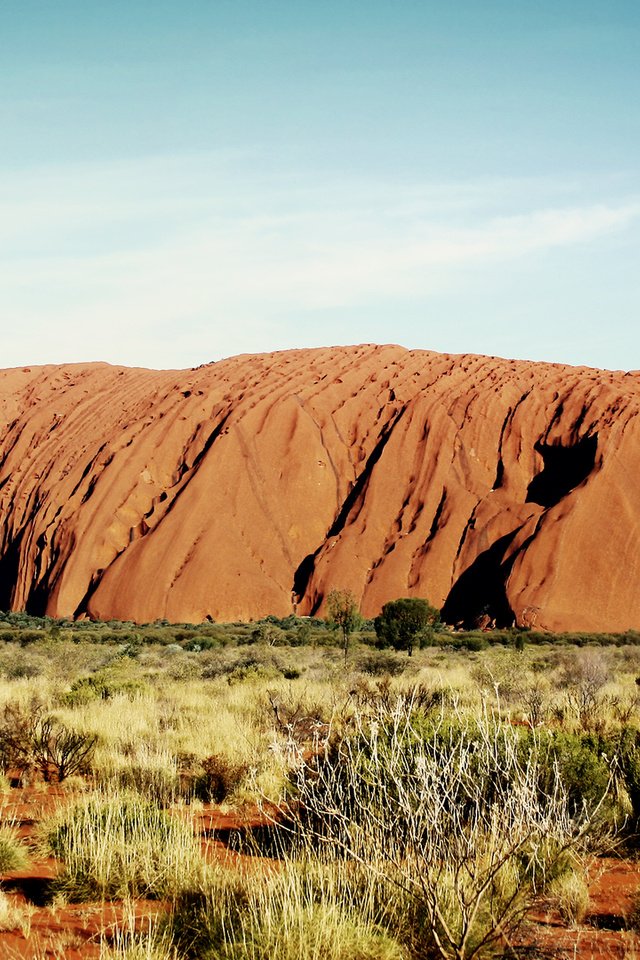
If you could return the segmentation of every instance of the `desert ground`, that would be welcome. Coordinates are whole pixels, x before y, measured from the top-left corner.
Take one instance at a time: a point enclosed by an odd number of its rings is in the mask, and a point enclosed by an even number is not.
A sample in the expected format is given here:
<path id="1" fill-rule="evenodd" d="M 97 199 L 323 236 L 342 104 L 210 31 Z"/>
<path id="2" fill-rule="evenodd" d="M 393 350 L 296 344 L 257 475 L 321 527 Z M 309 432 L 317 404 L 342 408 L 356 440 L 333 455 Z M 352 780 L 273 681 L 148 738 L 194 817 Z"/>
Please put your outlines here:
<path id="1" fill-rule="evenodd" d="M 491 956 L 631 958 L 637 956 L 640 871 L 637 861 L 640 771 L 636 757 L 640 726 L 640 638 L 635 635 L 555 635 L 525 631 L 438 633 L 412 655 L 376 646 L 370 623 L 350 637 L 346 660 L 339 635 L 320 619 L 272 618 L 252 623 L 185 625 L 53 621 L 6 613 L 0 623 L 0 740 L 4 772 L 0 800 L 0 954 L 8 958 L 107 958 L 271 960 L 327 957 L 366 960 Z"/>

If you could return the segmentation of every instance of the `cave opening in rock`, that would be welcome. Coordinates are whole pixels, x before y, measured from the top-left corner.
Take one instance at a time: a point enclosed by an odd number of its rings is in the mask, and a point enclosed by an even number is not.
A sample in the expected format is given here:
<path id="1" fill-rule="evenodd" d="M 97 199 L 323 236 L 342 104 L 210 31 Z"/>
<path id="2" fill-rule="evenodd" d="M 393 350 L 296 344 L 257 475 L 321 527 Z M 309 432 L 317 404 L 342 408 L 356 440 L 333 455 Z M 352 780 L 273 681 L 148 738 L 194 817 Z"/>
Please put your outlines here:
<path id="1" fill-rule="evenodd" d="M 447 623 L 469 629 L 491 624 L 498 628 L 510 627 L 516 619 L 507 599 L 505 583 L 512 566 L 512 560 L 504 561 L 505 552 L 518 531 L 516 530 L 500 538 L 490 547 L 479 555 L 476 559 L 458 579 L 451 589 L 441 612 L 442 619 Z"/>
<path id="2" fill-rule="evenodd" d="M 543 469 L 531 481 L 527 491 L 526 502 L 531 502 L 547 508 L 555 505 L 572 490 L 585 480 L 594 468 L 598 442 L 598 435 L 596 433 L 578 440 L 575 444 L 568 446 L 557 444 L 545 444 L 539 441 L 533 447 L 543 458 Z"/>

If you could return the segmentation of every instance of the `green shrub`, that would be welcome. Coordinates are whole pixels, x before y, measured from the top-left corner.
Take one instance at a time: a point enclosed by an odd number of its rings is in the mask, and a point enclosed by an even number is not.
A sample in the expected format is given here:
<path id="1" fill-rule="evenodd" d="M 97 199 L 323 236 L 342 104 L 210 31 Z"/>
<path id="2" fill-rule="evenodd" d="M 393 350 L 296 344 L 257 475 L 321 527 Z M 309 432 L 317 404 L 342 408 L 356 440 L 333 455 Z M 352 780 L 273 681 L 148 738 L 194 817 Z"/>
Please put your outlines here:
<path id="1" fill-rule="evenodd" d="M 478 635 L 472 635 L 461 638 L 454 641 L 456 648 L 466 650 L 470 652 L 479 652 L 488 648 L 489 646 L 489 642 L 488 638 Z"/>
<path id="2" fill-rule="evenodd" d="M 186 960 L 320 960 L 408 960 L 409 954 L 388 931 L 384 922 L 386 909 L 381 903 L 374 912 L 371 884 L 359 884 L 354 869 L 348 879 L 344 869 L 324 868 L 313 862 L 301 866 L 287 857 L 277 873 L 267 878 L 252 877 L 251 881 L 221 872 L 214 876 L 205 890 L 187 895 L 178 900 L 169 923 L 172 939 Z"/>
<path id="3" fill-rule="evenodd" d="M 125 696 L 130 699 L 134 698 L 146 689 L 146 685 L 141 681 L 123 677 L 104 671 L 79 679 L 73 683 L 69 691 L 62 698 L 64 705 L 72 707 L 82 706 L 96 700 L 107 700 L 117 696 Z"/>
<path id="4" fill-rule="evenodd" d="M 196 635 L 183 644 L 183 649 L 189 652 L 195 652 L 197 653 L 219 648 L 223 645 L 218 638 L 201 635 Z"/>
<path id="5" fill-rule="evenodd" d="M 45 635 L 43 630 L 21 630 L 19 634 L 19 639 L 21 646 L 27 646 L 37 642 L 43 639 Z"/>
<path id="6" fill-rule="evenodd" d="M 627 832 L 637 842 L 638 834 L 640 827 L 640 732 L 636 728 L 625 725 L 621 729 L 616 737 L 611 738 L 607 744 L 608 756 L 615 759 L 617 766 L 617 773 L 626 792 L 631 806 L 631 816 Z"/>
<path id="7" fill-rule="evenodd" d="M 381 646 L 391 646 L 397 650 L 406 650 L 411 657 L 415 645 L 428 645 L 434 641 L 434 629 L 440 620 L 440 612 L 425 599 L 413 597 L 399 599 L 387 602 L 383 607 L 381 613 L 374 621 L 375 632 Z"/>
<path id="8" fill-rule="evenodd" d="M 255 682 L 253 683 L 269 680 L 273 680 L 283 676 L 283 672 L 273 665 L 264 664 L 262 663 L 252 662 L 236 666 L 232 671 L 228 673 L 227 681 L 231 686 L 238 683 Z"/>
<path id="9" fill-rule="evenodd" d="M 312 641 L 313 637 L 311 628 L 309 624 L 300 621 L 300 624 L 294 629 L 287 630 L 285 635 L 286 643 L 291 646 L 298 646 L 309 645 Z"/>
<path id="10" fill-rule="evenodd" d="M 15 656 L 5 657 L 0 667 L 1 671 L 7 679 L 12 680 L 31 678 L 39 676 L 43 673 L 44 665 L 42 659 L 33 655 L 29 656 L 27 651 L 15 650 Z"/>
<path id="11" fill-rule="evenodd" d="M 357 663 L 358 669 L 364 673 L 374 676 L 398 676 L 405 670 L 405 663 L 393 654 L 383 651 L 371 651 L 359 657 Z"/>
<path id="12" fill-rule="evenodd" d="M 559 777 L 567 796 L 570 811 L 576 816 L 585 810 L 591 813 L 607 796 L 607 801 L 602 808 L 602 816 L 612 816 L 614 796 L 610 794 L 611 780 L 611 763 L 613 745 L 598 736 L 590 734 L 574 734 L 563 731 L 545 731 L 528 731 L 522 738 L 520 755 L 524 758 L 536 749 L 539 763 L 539 782 L 541 791 L 549 791 Z"/>
<path id="13" fill-rule="evenodd" d="M 557 763 L 550 762 L 534 740 L 525 747 L 518 731 L 485 716 L 472 720 L 437 712 L 425 714 L 414 710 L 410 701 L 391 708 L 383 703 L 378 713 L 356 716 L 342 738 L 333 742 L 329 750 L 294 772 L 295 807 L 290 810 L 302 836 L 338 857 L 349 856 L 413 895 L 414 905 L 411 922 L 415 937 L 427 954 L 460 960 L 491 952 L 505 934 L 514 931 L 570 849 L 580 846 L 590 825 L 589 809 L 577 802 L 571 810 Z M 561 754 L 568 770 L 574 752 L 565 749 Z"/>
<path id="14" fill-rule="evenodd" d="M 111 775 L 108 782 L 121 788 L 147 798 L 162 807 L 167 807 L 176 801 L 180 793 L 180 780 L 176 764 L 163 763 L 161 757 L 159 762 L 135 762 L 130 760 L 117 771 L 115 775 Z"/>

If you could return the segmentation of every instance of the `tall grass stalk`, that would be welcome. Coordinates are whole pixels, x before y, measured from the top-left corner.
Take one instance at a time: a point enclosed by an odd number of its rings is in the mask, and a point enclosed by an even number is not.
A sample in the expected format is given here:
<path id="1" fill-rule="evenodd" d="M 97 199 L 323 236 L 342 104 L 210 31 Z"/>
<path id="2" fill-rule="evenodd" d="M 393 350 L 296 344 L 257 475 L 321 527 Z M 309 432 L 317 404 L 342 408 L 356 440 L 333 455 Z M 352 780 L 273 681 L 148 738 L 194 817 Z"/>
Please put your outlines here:
<path id="1" fill-rule="evenodd" d="M 115 931 L 107 935 L 103 932 L 100 944 L 100 960 L 180 960 L 177 948 L 172 943 L 166 925 L 159 924 L 156 918 L 148 918 L 142 923 L 137 916 L 134 901 L 126 901 L 123 905 L 122 921 Z"/>
<path id="2" fill-rule="evenodd" d="M 4 874 L 11 871 L 20 870 L 27 868 L 29 860 L 27 849 L 21 840 L 15 827 L 8 825 L 2 825 L 0 828 L 0 874 Z"/>

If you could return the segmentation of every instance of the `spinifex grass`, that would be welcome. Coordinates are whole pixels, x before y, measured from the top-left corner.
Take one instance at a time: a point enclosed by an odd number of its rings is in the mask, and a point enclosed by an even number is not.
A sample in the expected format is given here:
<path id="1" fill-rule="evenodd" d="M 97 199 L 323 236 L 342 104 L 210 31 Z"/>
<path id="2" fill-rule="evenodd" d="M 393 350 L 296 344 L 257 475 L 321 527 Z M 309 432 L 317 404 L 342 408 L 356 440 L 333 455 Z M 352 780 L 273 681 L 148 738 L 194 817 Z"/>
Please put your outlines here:
<path id="1" fill-rule="evenodd" d="M 19 904 L 2 891 L 0 891 L 0 932 L 9 931 L 20 931 L 26 939 L 30 936 L 32 916 L 35 908 L 30 904 Z"/>
<path id="2" fill-rule="evenodd" d="M 64 871 L 58 878 L 57 886 L 69 899 L 78 900 L 101 898 L 111 899 L 138 896 L 153 898 L 172 897 L 199 881 L 204 867 L 204 862 L 190 826 L 179 819 L 161 810 L 151 802 L 133 794 L 113 792 L 92 794 L 82 798 L 61 812 L 43 827 L 45 846 L 64 863 Z"/>
<path id="3" fill-rule="evenodd" d="M 11 871 L 24 869 L 28 863 L 28 857 L 27 852 L 16 831 L 12 826 L 2 826 L 0 829 L 0 875 Z"/>
<path id="4" fill-rule="evenodd" d="M 392 915 L 394 904 L 380 896 L 382 888 L 380 882 L 372 882 L 372 876 L 345 862 L 324 864 L 311 854 L 306 863 L 287 855 L 274 872 L 239 876 L 222 869 L 210 875 L 207 885 L 198 892 L 191 892 L 178 900 L 170 924 L 171 934 L 180 951 L 180 956 L 194 960 L 205 957 L 217 960 L 373 960 L 404 960 L 410 955 L 389 930 L 400 925 L 398 917 Z"/>
<path id="5" fill-rule="evenodd" d="M 123 902 L 121 920 L 115 930 L 111 927 L 107 931 L 103 930 L 100 946 L 100 960 L 181 960 L 177 948 L 172 944 L 170 935 L 165 923 L 158 923 L 157 918 L 150 917 L 142 921 L 137 912 L 135 900 Z"/>

